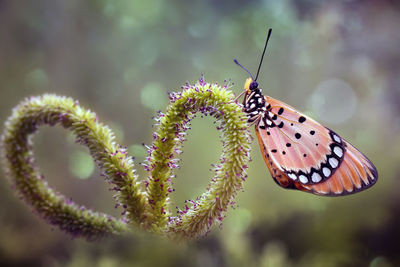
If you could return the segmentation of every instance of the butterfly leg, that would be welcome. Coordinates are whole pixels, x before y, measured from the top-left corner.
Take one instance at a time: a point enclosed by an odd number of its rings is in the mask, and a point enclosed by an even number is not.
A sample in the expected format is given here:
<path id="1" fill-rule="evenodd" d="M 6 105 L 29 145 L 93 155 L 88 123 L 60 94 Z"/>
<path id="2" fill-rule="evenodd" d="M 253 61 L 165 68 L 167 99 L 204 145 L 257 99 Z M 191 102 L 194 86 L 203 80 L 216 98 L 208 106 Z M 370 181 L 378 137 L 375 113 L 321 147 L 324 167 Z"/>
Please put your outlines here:
<path id="1" fill-rule="evenodd" d="M 247 91 L 243 90 L 239 95 L 235 97 L 232 101 L 235 102 Z"/>
<path id="2" fill-rule="evenodd" d="M 233 99 L 231 101 L 218 104 L 219 105 L 234 103 L 237 103 L 237 101 L 245 92 L 246 91 L 242 91 L 240 94 Z"/>
<path id="3" fill-rule="evenodd" d="M 257 115 L 253 121 L 249 122 L 249 126 L 250 128 L 253 124 L 254 125 L 259 122 L 262 116 L 260 113 L 259 115 Z"/>

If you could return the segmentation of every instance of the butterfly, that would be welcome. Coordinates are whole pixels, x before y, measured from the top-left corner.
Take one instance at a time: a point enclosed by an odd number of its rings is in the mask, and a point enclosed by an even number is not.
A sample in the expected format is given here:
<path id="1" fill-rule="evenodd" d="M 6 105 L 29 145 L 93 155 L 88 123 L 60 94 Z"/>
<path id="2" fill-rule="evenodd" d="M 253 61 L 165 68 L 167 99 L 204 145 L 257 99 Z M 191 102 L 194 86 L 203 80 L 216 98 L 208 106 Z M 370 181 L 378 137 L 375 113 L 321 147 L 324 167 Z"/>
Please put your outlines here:
<path id="1" fill-rule="evenodd" d="M 368 188 L 375 184 L 378 178 L 378 173 L 371 161 L 353 146 L 333 131 L 298 111 L 294 108 L 283 102 L 263 94 L 257 80 L 272 29 L 269 29 L 267 38 L 255 80 L 248 70 L 234 58 L 234 62 L 250 74 L 244 85 L 244 91 L 238 97 L 244 94 L 243 107 L 248 119 L 248 123 L 254 124 L 259 145 L 265 162 L 275 182 L 280 186 L 287 189 L 294 189 L 318 195 L 329 196 L 338 196 L 352 194 Z"/>

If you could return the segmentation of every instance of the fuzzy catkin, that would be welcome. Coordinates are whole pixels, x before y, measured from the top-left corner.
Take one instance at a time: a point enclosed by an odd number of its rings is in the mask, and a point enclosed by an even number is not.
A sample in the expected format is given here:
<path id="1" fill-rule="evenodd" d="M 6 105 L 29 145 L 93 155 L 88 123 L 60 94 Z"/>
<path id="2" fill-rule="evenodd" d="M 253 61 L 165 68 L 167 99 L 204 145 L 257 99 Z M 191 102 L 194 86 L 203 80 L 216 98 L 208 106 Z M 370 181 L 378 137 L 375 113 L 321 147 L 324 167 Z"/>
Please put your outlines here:
<path id="1" fill-rule="evenodd" d="M 78 102 L 70 98 L 46 94 L 42 96 L 28 98 L 14 108 L 12 114 L 6 122 L 1 141 L 1 152 L 3 168 L 18 196 L 31 206 L 34 212 L 51 224 L 76 237 L 83 237 L 89 240 L 97 239 L 109 235 L 127 232 L 134 226 L 138 228 L 175 239 L 189 239 L 203 235 L 208 232 L 215 223 L 221 223 L 228 208 L 232 204 L 237 191 L 241 189 L 246 178 L 247 164 L 250 158 L 250 148 L 251 138 L 247 126 L 246 116 L 242 111 L 242 107 L 232 101 L 233 95 L 228 89 L 229 84 L 221 85 L 206 83 L 202 78 L 194 85 L 186 84 L 180 92 L 170 94 L 170 103 L 165 113 L 159 112 L 156 121 L 157 130 L 153 135 L 153 144 L 147 148 L 149 154 L 144 165 L 149 174 L 147 180 L 139 181 L 134 166 L 132 157 L 127 154 L 127 148 L 116 144 L 113 132 L 99 121 L 96 114 L 81 107 Z M 39 127 L 45 124 L 52 126 L 59 125 L 73 132 L 78 142 L 88 148 L 91 155 L 114 191 L 114 197 L 118 207 L 122 207 L 122 217 L 118 219 L 104 213 L 96 212 L 74 202 L 49 186 L 35 164 L 32 142 L 32 137 Z M 221 133 L 223 148 L 219 163 L 215 164 L 214 175 L 205 193 L 194 200 L 186 202 L 184 209 L 178 211 L 177 216 L 173 216 L 169 209 L 170 203 L 169 195 L 173 190 L 171 180 L 174 176 L 173 170 L 180 166 L 178 157 L 182 152 L 182 145 L 189 127 L 189 123 L 198 112 L 215 117 L 217 126 Z"/>

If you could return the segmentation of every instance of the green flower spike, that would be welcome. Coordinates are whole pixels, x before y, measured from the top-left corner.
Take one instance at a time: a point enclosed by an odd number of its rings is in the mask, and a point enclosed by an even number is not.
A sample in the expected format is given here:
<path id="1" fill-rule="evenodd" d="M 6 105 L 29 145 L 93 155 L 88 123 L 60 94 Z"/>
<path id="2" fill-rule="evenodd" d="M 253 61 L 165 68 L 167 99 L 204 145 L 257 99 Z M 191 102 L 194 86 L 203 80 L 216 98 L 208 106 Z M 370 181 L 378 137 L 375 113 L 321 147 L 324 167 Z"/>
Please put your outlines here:
<path id="1" fill-rule="evenodd" d="M 170 94 L 170 103 L 165 114 L 160 112 L 156 120 L 158 129 L 153 135 L 153 143 L 148 149 L 149 155 L 144 166 L 149 173 L 148 179 L 142 182 L 138 181 L 132 158 L 128 156 L 126 148 L 118 145 L 114 141 L 114 135 L 108 127 L 100 123 L 94 113 L 86 110 L 70 98 L 48 95 L 28 98 L 16 107 L 6 123 L 1 141 L 3 166 L 8 177 L 20 197 L 32 207 L 34 211 L 51 224 L 55 225 L 75 237 L 84 237 L 91 240 L 112 234 L 118 234 L 130 231 L 132 226 L 175 239 L 188 239 L 206 234 L 215 223 L 221 223 L 228 206 L 232 204 L 237 191 L 241 189 L 246 177 L 247 162 L 250 158 L 250 148 L 251 138 L 247 128 L 246 116 L 242 111 L 242 107 L 232 101 L 233 95 L 226 85 L 208 84 L 202 78 L 194 85 L 186 84 L 181 92 Z M 74 133 L 79 143 L 85 145 L 115 192 L 114 196 L 118 207 L 122 207 L 122 217 L 118 219 L 106 214 L 93 211 L 75 203 L 50 187 L 35 165 L 32 142 L 32 136 L 42 124 L 60 125 Z M 187 201 L 184 209 L 178 211 L 174 217 L 169 210 L 170 203 L 168 195 L 173 191 L 172 187 L 173 169 L 178 167 L 179 160 L 175 157 L 181 153 L 189 122 L 197 112 L 214 116 L 217 121 L 217 127 L 222 133 L 223 149 L 219 164 L 215 164 L 214 175 L 205 193 L 193 201 Z"/>

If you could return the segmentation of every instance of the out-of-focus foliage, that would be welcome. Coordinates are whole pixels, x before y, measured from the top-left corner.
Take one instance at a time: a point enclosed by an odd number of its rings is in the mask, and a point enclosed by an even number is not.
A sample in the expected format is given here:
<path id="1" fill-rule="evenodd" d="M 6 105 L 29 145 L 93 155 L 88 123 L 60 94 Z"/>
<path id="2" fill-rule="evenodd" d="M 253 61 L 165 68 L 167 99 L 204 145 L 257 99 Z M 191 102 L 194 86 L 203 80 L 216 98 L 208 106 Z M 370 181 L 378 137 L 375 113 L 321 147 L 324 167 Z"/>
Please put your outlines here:
<path id="1" fill-rule="evenodd" d="M 146 155 L 138 148 L 142 143 L 151 144 L 155 112 L 167 105 L 167 91 L 177 91 L 185 81 L 195 81 L 203 72 L 208 81 L 221 82 L 230 77 L 237 85 L 233 90 L 238 94 L 247 75 L 231 61 L 235 57 L 252 71 L 256 69 L 268 27 L 273 27 L 273 32 L 259 81 L 265 93 L 289 103 L 333 129 L 367 155 L 377 167 L 380 177 L 374 187 L 362 193 L 342 198 L 326 198 L 281 189 L 272 181 L 260 154 L 257 143 L 253 144 L 253 161 L 249 167 L 249 177 L 237 199 L 238 207 L 229 212 L 221 230 L 215 229 L 206 237 L 184 246 L 140 234 L 129 237 L 94 243 L 71 239 L 57 230 L 52 230 L 16 198 L 4 178 L 0 184 L 0 265 L 25 266 L 139 266 L 144 265 L 179 266 L 399 266 L 400 262 L 398 251 L 400 235 L 400 206 L 398 170 L 400 139 L 400 30 L 400 5 L 395 1 L 381 0 L 314 1 L 310 0 L 292 1 L 170 1 L 94 0 L 90 1 L 44 0 L 0 1 L 0 125 L 9 116 L 12 107 L 25 97 L 49 92 L 71 96 L 93 110 L 117 132 L 118 142 L 137 152 L 136 162 L 142 161 Z M 35 137 L 35 152 L 42 170 L 52 185 L 78 202 L 98 210 L 118 215 L 113 206 L 112 193 L 108 191 L 96 169 L 85 181 L 80 178 L 91 170 L 90 164 L 70 158 L 84 152 L 64 130 L 47 128 Z M 185 199 L 191 199 L 203 192 L 211 178 L 210 163 L 217 162 L 221 148 L 212 120 L 196 118 L 184 146 L 183 161 L 174 184 L 176 190 L 171 196 L 178 205 Z"/>

